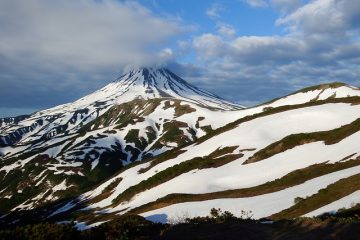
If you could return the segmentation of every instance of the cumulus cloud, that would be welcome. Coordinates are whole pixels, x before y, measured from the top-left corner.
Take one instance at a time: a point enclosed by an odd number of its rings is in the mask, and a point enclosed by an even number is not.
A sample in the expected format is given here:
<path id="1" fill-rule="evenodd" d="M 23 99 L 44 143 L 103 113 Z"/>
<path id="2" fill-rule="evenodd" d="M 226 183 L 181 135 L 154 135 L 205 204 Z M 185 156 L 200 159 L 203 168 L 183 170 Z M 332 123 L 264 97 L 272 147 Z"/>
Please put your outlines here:
<path id="1" fill-rule="evenodd" d="M 149 11 L 138 4 L 108 0 L 98 2 L 89 0 L 73 1 L 69 0 L 61 1 L 32 0 L 20 3 L 16 1 L 6 0 L 1 2 L 0 29 L 1 38 L 0 47 L 1 55 L 13 59 L 31 55 L 33 60 L 45 61 L 56 64 L 89 67 L 98 66 L 121 65 L 130 61 L 137 62 L 147 60 L 148 54 L 147 47 L 162 43 L 166 38 L 175 34 L 179 31 L 179 27 L 176 23 L 152 16 Z"/>
<path id="2" fill-rule="evenodd" d="M 233 26 L 222 22 L 221 13 L 224 9 L 220 4 L 214 4 L 205 12 L 214 22 L 217 32 L 196 34 L 189 40 L 182 40 L 167 47 L 167 41 L 184 31 L 183 24 L 177 20 L 156 16 L 147 9 L 133 1 L 95 0 L 64 1 L 46 0 L 32 0 L 21 2 L 9 0 L 1 0 L 0 6 L 0 94 L 5 101 L 0 101 L 0 109 L 3 113 L 5 108 L 42 108 L 73 100 L 93 90 L 97 89 L 113 78 L 128 64 L 165 63 L 179 75 L 228 99 L 244 103 L 259 103 L 300 88 L 322 82 L 341 81 L 360 86 L 360 27 L 360 1 L 356 0 L 281 0 L 251 1 L 253 5 L 257 2 L 277 10 L 280 16 L 274 24 L 286 30 L 283 35 L 257 36 L 243 36 L 238 34 Z M 197 59 L 193 62 L 180 64 L 177 59 Z"/>
<path id="3" fill-rule="evenodd" d="M 134 2 L 126 1 L 104 0 L 99 1 L 87 0 L 74 1 L 70 0 L 57 1 L 53 0 L 33 0 L 25 1 L 1 0 L 0 5 L 0 85 L 0 95 L 10 101 L 1 101 L 0 107 L 27 106 L 27 100 L 11 99 L 15 92 L 26 95 L 35 99 L 39 96 L 39 101 L 33 100 L 32 105 L 44 105 L 41 101 L 45 102 L 68 90 L 66 96 L 59 98 L 60 101 L 71 100 L 80 93 L 95 89 L 104 84 L 104 79 L 108 80 L 114 76 L 116 69 L 120 71 L 128 64 L 144 65 L 167 61 L 173 53 L 164 47 L 170 38 L 185 31 L 179 21 L 156 16 L 143 6 Z M 53 100 L 50 104 L 60 103 Z M 53 92 L 51 97 L 48 92 Z"/>
<path id="4" fill-rule="evenodd" d="M 276 23 L 280 25 L 288 24 L 292 31 L 302 31 L 306 33 L 314 33 L 318 34 L 325 33 L 334 33 L 338 34 L 339 31 L 347 30 L 344 27 L 345 23 L 344 12 L 339 9 L 339 6 L 341 2 L 333 0 L 318 0 L 310 3 L 298 9 L 294 12 L 284 17 L 277 20 Z"/>
<path id="5" fill-rule="evenodd" d="M 278 10 L 282 13 L 285 14 L 291 12 L 295 10 L 304 4 L 302 0 L 271 0 L 270 3 L 274 8 Z"/>
<path id="6" fill-rule="evenodd" d="M 220 12 L 224 10 L 223 6 L 218 3 L 215 3 L 211 5 L 211 7 L 206 10 L 206 15 L 211 18 L 214 19 L 220 18 Z"/>
<path id="7" fill-rule="evenodd" d="M 202 58 L 211 60 L 215 58 L 221 57 L 222 55 L 227 53 L 226 49 L 228 46 L 223 40 L 220 36 L 209 33 L 199 36 L 194 38 L 193 43 L 193 45 L 195 49 L 199 53 L 199 57 L 203 57 Z"/>
<path id="8" fill-rule="evenodd" d="M 268 6 L 268 2 L 265 0 L 242 0 L 246 3 L 252 7 L 266 7 Z"/>
<path id="9" fill-rule="evenodd" d="M 234 37 L 236 35 L 236 31 L 234 27 L 228 24 L 220 23 L 218 24 L 217 25 L 217 30 L 219 34 L 225 37 L 230 38 Z"/>
<path id="10" fill-rule="evenodd" d="M 341 81 L 356 85 L 360 85 L 360 72 L 358 68 L 360 61 L 360 34 L 358 30 L 360 14 L 360 5 L 358 0 L 315 0 L 301 6 L 289 1 L 287 3 L 293 3 L 292 11 L 280 17 L 275 23 L 287 28 L 287 34 L 280 36 L 238 36 L 228 40 L 221 34 L 203 34 L 194 38 L 192 43 L 198 57 L 206 63 L 202 71 L 203 78 L 196 78 L 200 82 L 210 82 L 216 86 L 215 91 L 232 93 L 237 96 L 237 100 L 249 101 L 262 100 L 264 96 L 268 98 L 279 96 L 283 92 L 294 90 L 306 86 L 317 84 L 322 82 Z M 260 92 L 264 86 L 271 87 L 266 94 L 253 95 Z M 245 89 L 244 94 L 237 94 L 239 89 L 233 90 L 229 86 L 235 86 Z M 282 4 L 286 1 L 275 1 Z"/>

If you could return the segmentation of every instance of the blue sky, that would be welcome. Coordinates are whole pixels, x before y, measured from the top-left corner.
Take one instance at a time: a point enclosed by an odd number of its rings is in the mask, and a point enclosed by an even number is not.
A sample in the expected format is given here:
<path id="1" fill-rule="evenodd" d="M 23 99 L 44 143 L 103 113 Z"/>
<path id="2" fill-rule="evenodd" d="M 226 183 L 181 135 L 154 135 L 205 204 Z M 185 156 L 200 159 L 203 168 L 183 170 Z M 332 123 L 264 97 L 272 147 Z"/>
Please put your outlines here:
<path id="1" fill-rule="evenodd" d="M 126 1 L 104 0 L 65 0 L 61 1 L 49 0 L 32 0 L 26 1 L 0 0 L 0 94 L 3 99 L 0 103 L 0 117 L 24 114 L 75 100 L 103 86 L 113 80 L 129 66 L 140 66 L 157 65 L 166 66 L 191 83 L 215 93 L 229 100 L 250 106 L 284 95 L 303 87 L 326 82 L 340 81 L 357 86 L 360 86 L 360 1 L 356 0 L 224 0 L 220 1 L 206 0 L 138 0 Z"/>
<path id="2" fill-rule="evenodd" d="M 242 35 L 264 35 L 281 34 L 281 28 L 276 27 L 274 23 L 279 15 L 271 8 L 260 7 L 256 8 L 252 7 L 244 1 L 238 0 L 225 0 L 221 1 L 205 0 L 194 1 L 164 0 L 156 1 L 142 0 L 140 3 L 152 10 L 155 14 L 162 15 L 167 15 L 176 16 L 180 18 L 189 25 L 193 25 L 197 27 L 197 33 L 202 32 L 204 33 L 216 31 L 216 22 L 223 22 L 231 25 L 238 30 L 238 33 Z"/>

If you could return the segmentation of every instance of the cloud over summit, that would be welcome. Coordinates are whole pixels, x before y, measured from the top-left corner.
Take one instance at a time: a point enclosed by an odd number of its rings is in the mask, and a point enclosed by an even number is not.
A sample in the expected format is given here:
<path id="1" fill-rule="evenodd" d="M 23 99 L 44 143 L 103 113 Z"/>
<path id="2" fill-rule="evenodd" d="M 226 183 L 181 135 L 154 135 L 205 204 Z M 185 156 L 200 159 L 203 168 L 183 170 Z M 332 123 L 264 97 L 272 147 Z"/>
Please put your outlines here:
<path id="1" fill-rule="evenodd" d="M 279 85 L 284 89 L 294 89 L 323 82 L 344 81 L 357 86 L 360 82 L 358 67 L 360 63 L 360 37 L 358 29 L 359 22 L 353 19 L 360 19 L 360 2 L 356 0 L 316 0 L 300 4 L 299 1 L 274 0 L 266 2 L 276 6 L 281 13 L 274 24 L 285 29 L 285 33 L 280 35 L 248 36 L 238 35 L 231 39 L 224 38 L 221 34 L 207 33 L 194 37 L 192 44 L 193 49 L 197 52 L 197 57 L 206 62 L 207 69 L 203 69 L 203 75 L 212 80 L 215 86 L 221 84 L 240 85 L 246 88 L 251 85 L 255 88 L 262 85 L 271 83 L 274 87 L 274 92 Z M 247 95 L 243 98 L 244 102 L 252 99 L 254 100 L 260 96 L 254 93 L 253 97 Z M 252 6 L 258 1 L 246 1 Z"/>
<path id="2" fill-rule="evenodd" d="M 0 0 L 0 94 L 6 101 L 0 101 L 0 109 L 11 108 L 21 108 L 40 109 L 71 101 L 99 88 L 116 77 L 127 67 L 166 64 L 170 69 L 191 82 L 224 97 L 241 103 L 260 102 L 288 93 L 298 88 L 325 82 L 340 81 L 355 85 L 360 85 L 360 0 L 254 0 L 220 1 L 213 0 L 195 1 L 190 4 L 182 1 L 160 0 L 153 1 L 141 0 L 126 1 L 120 0 L 30 0 L 26 1 Z"/>
<path id="3" fill-rule="evenodd" d="M 178 21 L 155 16 L 146 8 L 136 2 L 108 0 L 97 1 L 89 0 L 81 0 L 77 1 L 69 0 L 56 1 L 52 0 L 34 0 L 24 1 L 2 0 L 0 4 L 0 95 L 9 98 L 9 89 L 23 95 L 43 96 L 45 102 L 50 99 L 48 92 L 68 93 L 60 101 L 70 101 L 81 92 L 85 92 L 100 86 L 111 79 L 116 72 L 121 70 L 129 64 L 138 65 L 161 63 L 168 60 L 170 51 L 166 46 L 170 37 L 176 36 L 184 30 Z M 6 107 L 10 103 L 17 106 L 28 106 L 27 100 L 19 98 L 12 101 L 0 103 L 0 107 Z M 34 105 L 41 106 L 42 102 L 38 100 Z M 59 102 L 52 100 L 50 104 L 58 104 Z"/>

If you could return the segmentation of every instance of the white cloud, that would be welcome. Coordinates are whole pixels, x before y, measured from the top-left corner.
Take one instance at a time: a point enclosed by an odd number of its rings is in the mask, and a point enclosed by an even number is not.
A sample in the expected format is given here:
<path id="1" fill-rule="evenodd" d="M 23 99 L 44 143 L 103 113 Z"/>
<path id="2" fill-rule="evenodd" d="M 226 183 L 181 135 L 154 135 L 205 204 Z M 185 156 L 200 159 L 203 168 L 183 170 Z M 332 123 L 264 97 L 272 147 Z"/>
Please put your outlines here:
<path id="1" fill-rule="evenodd" d="M 225 37 L 230 38 L 234 37 L 236 35 L 236 31 L 234 27 L 228 24 L 220 23 L 219 23 L 217 27 L 217 30 L 219 34 Z"/>
<path id="2" fill-rule="evenodd" d="M 141 65 L 162 63 L 173 59 L 173 54 L 167 45 L 172 38 L 187 31 L 179 20 L 156 16 L 143 6 L 131 1 L 101 0 L 64 0 L 60 1 L 38 0 L 17 1 L 9 0 L 0 0 L 0 94 L 5 101 L 0 101 L 0 107 L 27 108 L 43 108 L 70 101 L 99 88 L 122 72 L 123 68 L 129 65 Z"/>
<path id="3" fill-rule="evenodd" d="M 220 18 L 220 12 L 224 10 L 223 6 L 217 3 L 215 3 L 211 5 L 211 7 L 206 10 L 206 15 L 211 18 L 214 19 Z"/>
<path id="4" fill-rule="evenodd" d="M 287 92 L 306 86 L 318 84 L 322 82 L 340 81 L 349 83 L 358 86 L 360 82 L 360 34 L 359 30 L 360 22 L 360 0 L 314 0 L 300 6 L 291 1 L 286 2 L 294 4 L 292 8 L 287 8 L 288 13 L 283 12 L 277 23 L 281 27 L 286 26 L 288 31 L 285 35 L 273 36 L 236 36 L 227 39 L 224 34 L 210 34 L 206 33 L 194 38 L 192 43 L 200 62 L 204 62 L 201 77 L 196 78 L 199 82 L 214 85 L 213 90 L 220 94 L 222 90 L 230 95 L 236 94 L 238 90 L 233 90 L 230 86 L 238 86 L 246 90 L 234 100 L 252 100 L 266 96 L 270 99 L 272 95 L 272 90 L 280 95 L 280 88 Z M 261 92 L 261 86 L 274 87 L 263 95 L 253 95 Z M 285 5 L 285 1 L 276 1 L 281 2 Z"/>
<path id="5" fill-rule="evenodd" d="M 294 10 L 299 7 L 303 4 L 303 1 L 301 0 L 241 0 L 250 6 L 256 8 L 263 8 L 272 6 L 273 7 L 283 13 L 288 13 Z"/>
<path id="6" fill-rule="evenodd" d="M 161 59 L 160 63 L 166 63 L 172 60 L 174 60 L 174 53 L 172 49 L 170 48 L 164 48 L 159 54 L 160 59 Z"/>
<path id="7" fill-rule="evenodd" d="M 360 0 L 315 0 L 311 1 L 293 0 L 276 0 L 260 1 L 279 10 L 281 16 L 277 21 L 278 27 L 287 29 L 284 35 L 274 36 L 239 36 L 233 26 L 222 23 L 220 14 L 225 9 L 219 4 L 212 5 L 205 13 L 215 22 L 217 32 L 200 34 L 187 41 L 179 41 L 176 47 L 169 48 L 166 43 L 184 30 L 181 21 L 163 17 L 157 17 L 141 5 L 128 1 L 105 0 L 101 1 L 87 0 L 65 0 L 61 1 L 33 0 L 26 1 L 0 0 L 0 89 L 0 94 L 3 98 L 12 100 L 0 102 L 0 108 L 10 104 L 14 107 L 33 107 L 44 106 L 44 102 L 53 105 L 76 99 L 81 95 L 98 88 L 118 74 L 113 71 L 131 63 L 144 64 L 148 62 L 155 63 L 169 62 L 177 69 L 179 74 L 221 95 L 225 93 L 237 100 L 261 101 L 283 94 L 300 87 L 326 81 L 344 81 L 356 85 L 360 85 L 360 31 Z M 191 64 L 180 64 L 175 62 L 179 57 L 183 59 L 190 59 Z M 239 94 L 239 89 L 244 89 L 243 93 Z M 195 57 L 197 62 L 191 62 Z"/>
<path id="8" fill-rule="evenodd" d="M 65 65 L 80 68 L 88 68 L 110 66 L 122 66 L 129 63 L 145 63 L 160 51 L 167 38 L 181 32 L 180 25 L 176 22 L 155 17 L 146 9 L 139 4 L 109 0 L 99 1 L 86 0 L 76 1 L 68 0 L 58 1 L 34 0 L 21 2 L 9 0 L 2 0 L 0 6 L 1 10 L 0 19 L 0 54 L 6 58 L 24 63 L 23 58 L 27 58 L 25 62 L 34 62 L 41 63 L 45 67 L 51 67 L 60 68 Z M 150 45 L 154 52 L 148 50 Z"/>
<path id="9" fill-rule="evenodd" d="M 265 0 L 242 0 L 252 7 L 257 7 L 255 8 L 262 7 L 268 7 L 268 2 Z"/>
<path id="10" fill-rule="evenodd" d="M 285 14 L 293 11 L 300 7 L 303 3 L 303 1 L 301 0 L 271 0 L 270 2 L 273 7 L 278 10 L 282 13 Z"/>
<path id="11" fill-rule="evenodd" d="M 223 53 L 226 53 L 226 49 L 224 49 L 228 46 L 226 44 L 221 37 L 210 33 L 209 33 L 201 35 L 195 38 L 194 37 L 193 43 L 194 49 L 199 53 L 199 57 L 203 57 L 205 59 L 209 59 L 221 57 Z"/>
<path id="12" fill-rule="evenodd" d="M 277 20 L 276 23 L 279 25 L 288 24 L 292 31 L 302 31 L 308 33 L 334 33 L 338 34 L 340 29 L 340 31 L 345 31 L 344 12 L 340 10 L 340 6 L 343 1 L 327 0 L 317 0 L 310 3 L 298 9 L 294 12 L 284 17 Z M 348 1 L 353 1 L 351 0 L 345 0 Z"/>

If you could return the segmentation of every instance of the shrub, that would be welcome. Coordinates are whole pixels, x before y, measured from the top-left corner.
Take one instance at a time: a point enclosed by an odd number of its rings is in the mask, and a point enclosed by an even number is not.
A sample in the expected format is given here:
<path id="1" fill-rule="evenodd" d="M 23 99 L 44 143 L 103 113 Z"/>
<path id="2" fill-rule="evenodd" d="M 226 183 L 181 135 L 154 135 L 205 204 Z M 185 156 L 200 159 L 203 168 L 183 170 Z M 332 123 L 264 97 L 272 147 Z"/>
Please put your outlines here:
<path id="1" fill-rule="evenodd" d="M 298 204 L 300 202 L 304 200 L 304 198 L 300 197 L 296 197 L 294 200 L 294 204 Z"/>

